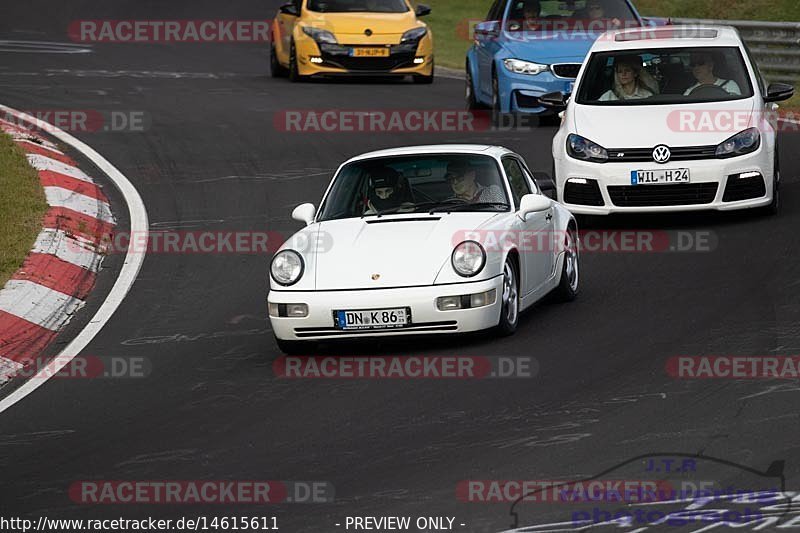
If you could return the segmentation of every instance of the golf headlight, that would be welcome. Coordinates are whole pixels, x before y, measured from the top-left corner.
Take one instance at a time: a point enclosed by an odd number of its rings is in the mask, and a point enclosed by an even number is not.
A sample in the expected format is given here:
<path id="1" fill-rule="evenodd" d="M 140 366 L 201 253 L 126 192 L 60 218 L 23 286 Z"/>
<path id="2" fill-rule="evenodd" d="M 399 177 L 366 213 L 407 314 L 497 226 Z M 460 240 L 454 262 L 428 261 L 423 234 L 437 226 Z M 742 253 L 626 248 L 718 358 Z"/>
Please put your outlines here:
<path id="1" fill-rule="evenodd" d="M 295 284 L 302 276 L 304 269 L 304 263 L 301 256 L 296 252 L 292 250 L 283 250 L 275 255 L 270 266 L 270 271 L 272 279 L 277 283 L 284 286 L 289 286 Z"/>
<path id="2" fill-rule="evenodd" d="M 515 59 L 505 59 L 504 64 L 507 69 L 512 72 L 518 74 L 536 75 L 549 69 L 548 65 Z"/>
<path id="3" fill-rule="evenodd" d="M 599 145 L 587 139 L 576 134 L 570 134 L 567 139 L 567 151 L 570 156 L 574 158 L 586 161 L 600 162 L 604 162 L 608 160 L 608 154 L 606 149 Z"/>
<path id="4" fill-rule="evenodd" d="M 401 39 L 401 43 L 407 43 L 417 41 L 423 38 L 427 33 L 427 27 L 419 27 L 407 31 L 402 35 Z"/>
<path id="5" fill-rule="evenodd" d="M 716 156 L 722 158 L 732 157 L 749 153 L 756 151 L 760 145 L 760 131 L 756 128 L 750 128 L 731 137 L 717 146 L 716 152 Z"/>
<path id="6" fill-rule="evenodd" d="M 338 44 L 336 37 L 329 31 L 321 29 L 308 26 L 303 26 L 303 32 L 309 36 L 318 43 L 323 44 Z"/>
<path id="7" fill-rule="evenodd" d="M 451 258 L 452 266 L 459 275 L 465 277 L 472 277 L 481 272 L 486 262 L 486 255 L 485 251 L 481 245 L 474 241 L 464 241 L 454 248 Z"/>

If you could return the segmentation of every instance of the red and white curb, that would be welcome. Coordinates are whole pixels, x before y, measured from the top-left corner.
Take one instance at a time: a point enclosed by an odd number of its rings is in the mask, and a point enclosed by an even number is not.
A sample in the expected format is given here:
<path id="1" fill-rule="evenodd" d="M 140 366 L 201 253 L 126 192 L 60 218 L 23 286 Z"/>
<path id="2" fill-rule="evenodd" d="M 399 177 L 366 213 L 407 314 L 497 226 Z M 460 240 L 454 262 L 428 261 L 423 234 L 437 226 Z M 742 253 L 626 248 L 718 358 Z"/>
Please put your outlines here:
<path id="1" fill-rule="evenodd" d="M 105 173 L 122 195 L 128 207 L 131 231 L 149 235 L 147 213 L 140 196 L 128 179 L 109 162 L 89 146 L 64 131 L 25 113 L 0 105 L 0 110 L 18 122 L 14 123 L 0 119 L 0 128 L 10 134 L 17 144 L 26 151 L 29 162 L 38 172 L 49 207 L 43 222 L 43 229 L 22 267 L 0 292 L 0 383 L 38 357 L 75 313 L 82 306 L 94 283 L 103 258 L 100 242 L 102 236 L 111 232 L 115 223 L 108 200 L 100 187 L 54 144 L 21 124 L 29 124 L 77 150 Z M 144 260 L 144 254 L 128 251 L 115 283 L 94 316 L 69 344 L 35 375 L 0 401 L 0 414 L 34 391 L 65 366 L 86 347 L 113 315 L 132 286 Z"/>
<path id="2" fill-rule="evenodd" d="M 7 381 L 18 371 L 34 361 L 70 319 L 85 303 L 85 299 L 93 285 L 104 256 L 96 245 L 102 237 L 99 231 L 113 229 L 115 223 L 107 197 L 88 175 L 79 169 L 77 164 L 51 143 L 43 139 L 33 131 L 7 121 L 0 119 L 0 129 L 10 135 L 16 143 L 26 151 L 29 162 L 37 171 L 49 206 L 43 229 L 23 265 L 0 291 L 0 383 Z"/>

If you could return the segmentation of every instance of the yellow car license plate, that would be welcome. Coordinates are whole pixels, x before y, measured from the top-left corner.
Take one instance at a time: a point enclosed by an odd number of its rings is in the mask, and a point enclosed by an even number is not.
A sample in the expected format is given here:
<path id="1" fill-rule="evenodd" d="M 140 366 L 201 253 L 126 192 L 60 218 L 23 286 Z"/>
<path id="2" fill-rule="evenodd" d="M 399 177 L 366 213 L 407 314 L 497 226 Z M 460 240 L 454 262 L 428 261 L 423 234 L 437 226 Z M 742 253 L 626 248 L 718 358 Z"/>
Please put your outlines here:
<path id="1" fill-rule="evenodd" d="M 354 57 L 387 57 L 391 54 L 388 48 L 376 48 L 353 48 L 351 51 L 351 55 Z"/>

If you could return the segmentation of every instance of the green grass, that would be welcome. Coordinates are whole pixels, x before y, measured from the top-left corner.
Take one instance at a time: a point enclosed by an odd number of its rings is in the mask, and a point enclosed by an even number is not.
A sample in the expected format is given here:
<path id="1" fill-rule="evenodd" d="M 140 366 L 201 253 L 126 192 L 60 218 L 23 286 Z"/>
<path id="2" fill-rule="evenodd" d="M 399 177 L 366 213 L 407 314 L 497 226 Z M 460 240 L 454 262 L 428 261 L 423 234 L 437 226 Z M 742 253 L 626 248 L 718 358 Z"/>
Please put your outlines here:
<path id="1" fill-rule="evenodd" d="M 36 171 L 29 165 L 24 153 L 6 134 L 0 132 L 0 288 L 4 285 L 9 278 L 22 264 L 41 229 L 43 217 L 47 208 L 43 190 Z"/>
<path id="2" fill-rule="evenodd" d="M 647 16 L 741 20 L 788 21 L 800 21 L 800 3 L 796 0 L 730 0 L 723 2 L 716 0 L 633 0 L 634 4 L 642 15 Z"/>
<path id="3" fill-rule="evenodd" d="M 466 52 L 472 42 L 468 39 L 468 20 L 483 20 L 488 12 L 491 2 L 490 0 L 421 0 L 420 2 L 431 6 L 432 10 L 431 14 L 423 20 L 431 27 L 434 36 L 435 60 L 437 65 L 464 70 Z"/>

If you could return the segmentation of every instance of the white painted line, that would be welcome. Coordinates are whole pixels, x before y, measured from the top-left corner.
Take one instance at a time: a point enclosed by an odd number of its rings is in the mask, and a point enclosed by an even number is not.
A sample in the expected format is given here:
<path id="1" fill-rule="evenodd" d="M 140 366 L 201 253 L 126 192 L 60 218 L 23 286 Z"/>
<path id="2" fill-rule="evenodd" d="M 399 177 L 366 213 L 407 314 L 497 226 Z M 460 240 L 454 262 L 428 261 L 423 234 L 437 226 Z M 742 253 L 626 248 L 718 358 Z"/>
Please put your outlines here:
<path id="1" fill-rule="evenodd" d="M 93 183 L 91 178 L 78 168 L 39 154 L 27 154 L 28 161 L 36 170 L 43 171 L 51 171 L 71 177 L 80 180 Z"/>
<path id="2" fill-rule="evenodd" d="M 134 283 L 147 254 L 134 250 L 129 250 L 116 282 L 96 313 L 86 326 L 57 356 L 33 377 L 0 401 L 0 413 L 4 412 L 40 387 L 56 374 L 84 349 L 101 330 L 119 307 Z M 146 209 L 138 192 L 129 180 L 115 167 L 92 148 L 68 133 L 31 116 L 0 104 L 0 110 L 15 116 L 41 128 L 47 128 L 59 140 L 73 147 L 94 163 L 100 170 L 106 174 L 120 191 L 126 202 L 129 210 L 131 234 L 149 235 L 148 218 Z"/>
<path id="3" fill-rule="evenodd" d="M 30 281 L 12 279 L 7 282 L 0 294 L 0 310 L 52 331 L 57 331 L 66 324 L 77 310 L 84 305 L 83 301 Z"/>
<path id="4" fill-rule="evenodd" d="M 61 187 L 47 186 L 44 190 L 47 202 L 50 206 L 67 208 L 114 225 L 115 221 L 110 209 L 108 203 L 75 192 Z"/>
<path id="5" fill-rule="evenodd" d="M 12 378 L 16 373 L 24 367 L 22 364 L 7 358 L 0 357 L 0 384 L 5 382 Z"/>
<path id="6" fill-rule="evenodd" d="M 44 229 L 38 236 L 32 252 L 36 253 L 53 255 L 62 260 L 93 272 L 98 272 L 103 256 L 97 252 L 96 247 L 88 241 L 67 235 L 63 230 L 49 229 Z"/>

